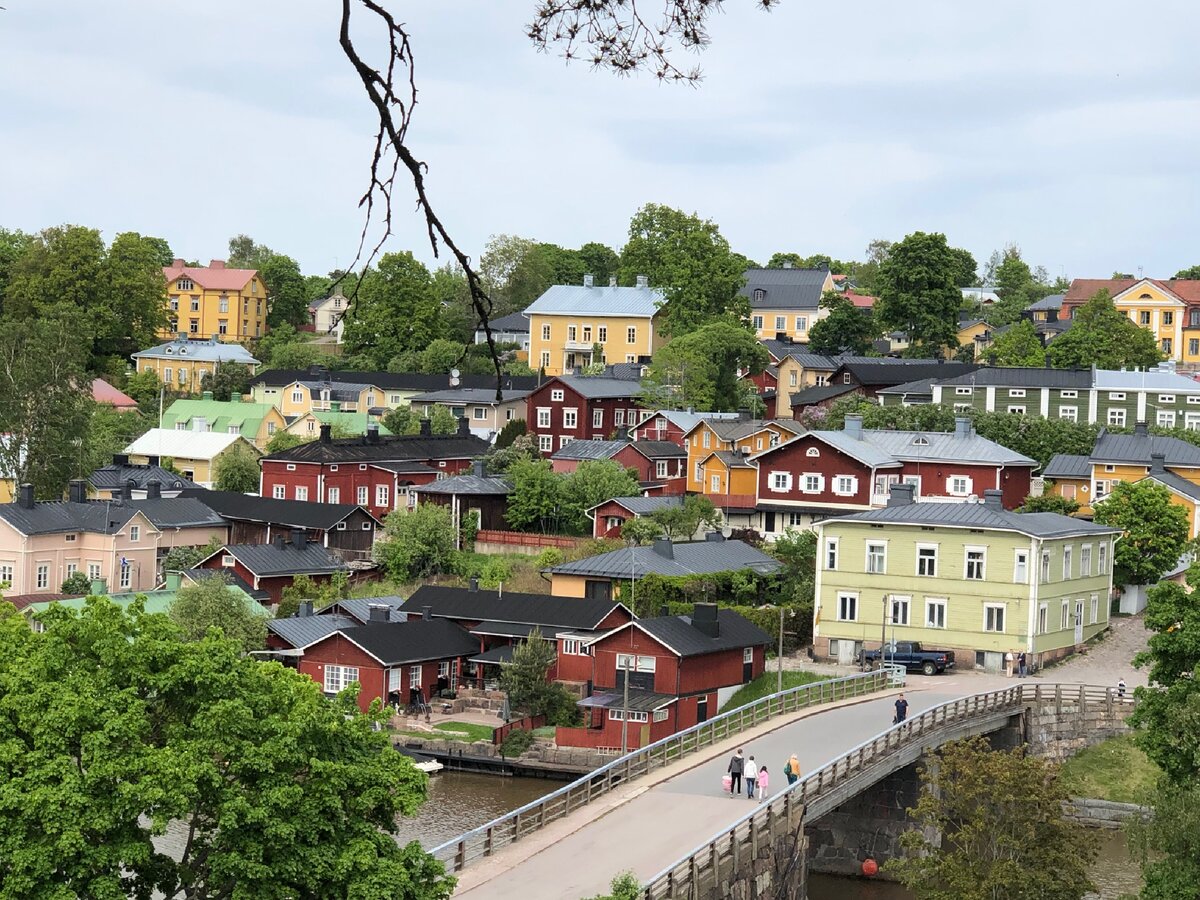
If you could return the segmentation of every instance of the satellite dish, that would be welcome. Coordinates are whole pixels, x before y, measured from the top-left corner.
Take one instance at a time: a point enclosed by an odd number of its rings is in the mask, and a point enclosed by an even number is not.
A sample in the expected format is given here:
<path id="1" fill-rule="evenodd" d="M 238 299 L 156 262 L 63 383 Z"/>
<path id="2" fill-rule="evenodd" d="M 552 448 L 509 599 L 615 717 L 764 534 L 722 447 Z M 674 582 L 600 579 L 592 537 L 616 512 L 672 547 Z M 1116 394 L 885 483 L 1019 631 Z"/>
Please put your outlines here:
<path id="1" fill-rule="evenodd" d="M 458 379 L 460 376 L 460 370 L 456 368 L 453 368 L 450 373 L 451 379 Z"/>
<path id="2" fill-rule="evenodd" d="M 452 387 L 460 385 L 460 379 L 456 376 L 450 377 L 450 384 Z"/>

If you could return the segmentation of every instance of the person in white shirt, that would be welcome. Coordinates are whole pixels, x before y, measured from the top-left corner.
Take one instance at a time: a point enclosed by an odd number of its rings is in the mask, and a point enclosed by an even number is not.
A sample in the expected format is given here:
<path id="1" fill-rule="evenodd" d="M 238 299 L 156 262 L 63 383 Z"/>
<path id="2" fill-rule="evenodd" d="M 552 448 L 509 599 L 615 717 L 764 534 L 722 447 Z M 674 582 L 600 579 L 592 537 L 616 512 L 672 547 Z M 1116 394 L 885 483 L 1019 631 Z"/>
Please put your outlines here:
<path id="1" fill-rule="evenodd" d="M 754 795 L 757 784 L 758 767 L 752 754 L 745 764 L 745 781 L 748 799 L 754 799 Z"/>

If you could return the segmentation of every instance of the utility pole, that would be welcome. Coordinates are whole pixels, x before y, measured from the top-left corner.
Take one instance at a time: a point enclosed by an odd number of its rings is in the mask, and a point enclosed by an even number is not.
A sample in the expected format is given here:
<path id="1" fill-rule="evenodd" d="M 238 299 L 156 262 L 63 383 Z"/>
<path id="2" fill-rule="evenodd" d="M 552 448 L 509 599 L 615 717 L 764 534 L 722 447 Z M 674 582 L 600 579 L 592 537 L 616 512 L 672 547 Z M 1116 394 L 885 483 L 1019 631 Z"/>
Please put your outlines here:
<path id="1" fill-rule="evenodd" d="M 777 670 L 777 693 L 782 692 L 783 688 L 783 648 L 784 626 L 784 607 L 780 604 L 779 636 L 778 643 Z"/>
<path id="2" fill-rule="evenodd" d="M 881 621 L 881 640 L 880 663 L 881 669 L 886 662 L 886 640 L 887 608 L 890 595 L 886 594 L 883 597 L 883 613 Z"/>
<path id="3" fill-rule="evenodd" d="M 629 672 L 630 668 L 629 664 L 634 658 L 627 654 L 625 660 L 623 686 L 622 735 L 622 756 L 626 755 L 628 751 L 628 736 Z"/>

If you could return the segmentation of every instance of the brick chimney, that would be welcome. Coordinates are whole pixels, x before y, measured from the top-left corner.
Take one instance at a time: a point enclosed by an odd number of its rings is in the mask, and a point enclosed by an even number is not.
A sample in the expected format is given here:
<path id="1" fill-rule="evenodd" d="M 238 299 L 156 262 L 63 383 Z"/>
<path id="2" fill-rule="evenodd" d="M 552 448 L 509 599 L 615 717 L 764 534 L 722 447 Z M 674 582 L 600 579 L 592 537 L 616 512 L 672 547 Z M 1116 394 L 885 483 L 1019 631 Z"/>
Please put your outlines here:
<path id="1" fill-rule="evenodd" d="M 912 505 L 914 504 L 914 485 L 897 483 L 890 486 L 890 492 L 886 507 L 898 507 Z"/>
<path id="2" fill-rule="evenodd" d="M 226 262 L 223 260 L 214 259 L 210 260 L 209 269 L 226 269 Z"/>
<path id="3" fill-rule="evenodd" d="M 988 489 L 983 492 L 983 505 L 990 509 L 1003 510 L 1003 501 L 1002 503 L 1003 492 L 1001 489 Z"/>
<path id="4" fill-rule="evenodd" d="M 69 490 L 68 495 L 70 503 L 85 503 L 87 499 L 87 482 L 82 479 L 72 479 L 69 483 Z"/>

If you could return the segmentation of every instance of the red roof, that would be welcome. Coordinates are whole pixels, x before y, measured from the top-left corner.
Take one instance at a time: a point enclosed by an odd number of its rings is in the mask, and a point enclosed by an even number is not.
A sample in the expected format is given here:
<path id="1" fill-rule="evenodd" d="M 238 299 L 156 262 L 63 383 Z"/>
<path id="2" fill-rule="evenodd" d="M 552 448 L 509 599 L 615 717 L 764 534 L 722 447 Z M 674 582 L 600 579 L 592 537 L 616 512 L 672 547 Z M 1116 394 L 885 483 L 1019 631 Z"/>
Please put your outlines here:
<path id="1" fill-rule="evenodd" d="M 1064 298 L 1064 303 L 1082 303 L 1090 299 L 1101 290 L 1107 290 L 1112 297 L 1145 280 L 1168 294 L 1186 302 L 1200 302 L 1200 279 L 1150 279 L 1122 278 L 1120 279 L 1074 279 Z"/>
<path id="2" fill-rule="evenodd" d="M 51 602 L 77 598 L 86 595 L 74 594 L 55 593 L 39 593 L 12 595 L 5 596 L 3 599 L 13 604 L 18 610 L 22 610 L 33 603 L 44 602 Z"/>
<path id="3" fill-rule="evenodd" d="M 878 298 L 872 296 L 855 294 L 853 291 L 847 291 L 845 295 L 857 308 L 872 308 Z"/>
<path id="4" fill-rule="evenodd" d="M 119 410 L 136 410 L 138 405 L 136 400 L 113 386 L 101 378 L 95 378 L 92 383 L 92 390 L 93 400 L 98 403 L 105 403 L 110 404 Z"/>
<path id="5" fill-rule="evenodd" d="M 182 276 L 187 276 L 196 284 L 205 289 L 240 291 L 257 274 L 257 270 L 249 269 L 227 269 L 223 260 L 212 260 L 208 267 L 185 266 L 183 259 L 175 259 L 171 265 L 163 267 L 163 274 L 169 284 Z"/>

